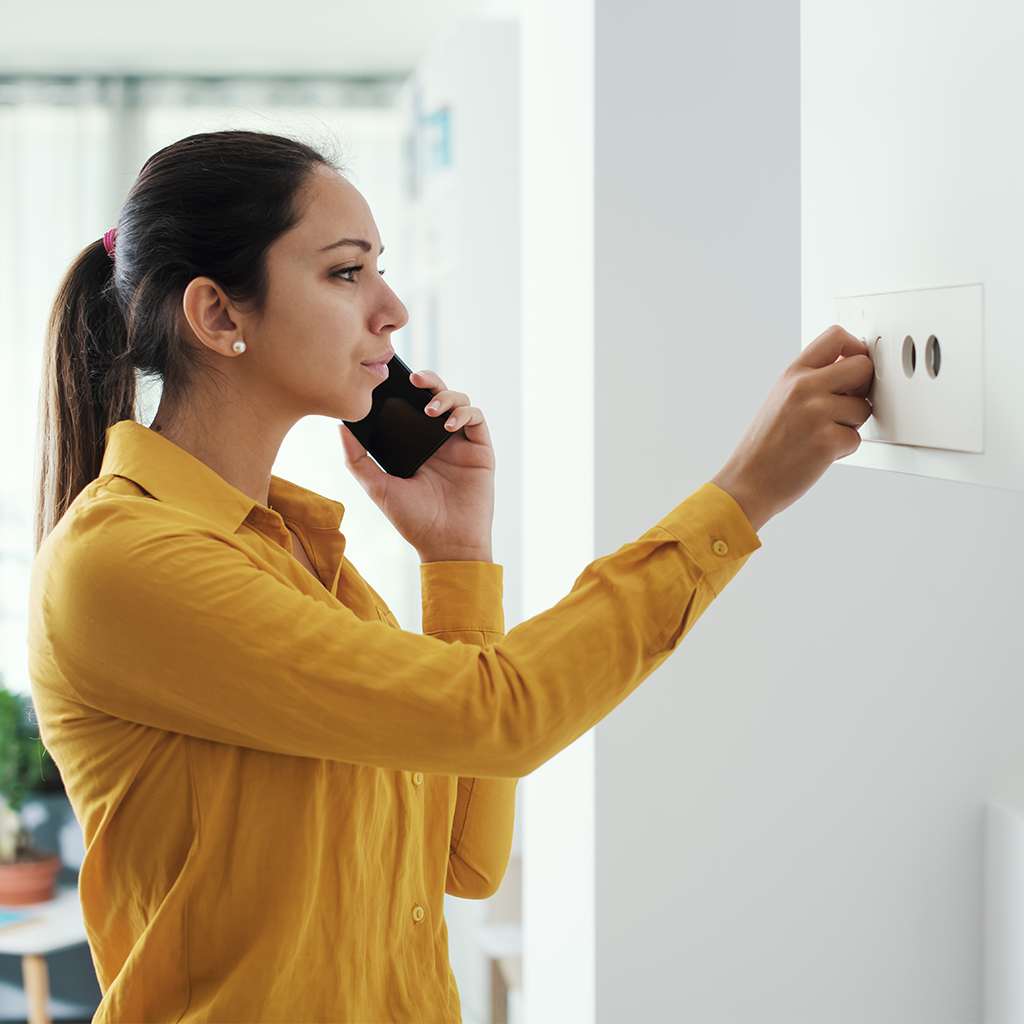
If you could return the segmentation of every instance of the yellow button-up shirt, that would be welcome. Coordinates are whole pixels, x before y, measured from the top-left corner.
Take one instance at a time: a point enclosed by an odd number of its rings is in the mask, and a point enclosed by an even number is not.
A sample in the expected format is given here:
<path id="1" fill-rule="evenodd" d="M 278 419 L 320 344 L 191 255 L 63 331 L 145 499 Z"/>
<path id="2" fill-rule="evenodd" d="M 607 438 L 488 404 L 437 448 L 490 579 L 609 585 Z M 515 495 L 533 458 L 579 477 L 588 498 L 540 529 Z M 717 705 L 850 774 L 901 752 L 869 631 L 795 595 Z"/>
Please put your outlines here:
<path id="1" fill-rule="evenodd" d="M 499 567 L 478 563 L 436 563 L 422 566 L 424 636 L 400 631 L 384 604 L 345 558 L 340 505 L 274 478 L 266 509 L 176 446 L 136 423 L 111 427 L 101 476 L 84 490 L 40 549 L 33 575 L 29 662 L 40 725 L 85 832 L 87 851 L 80 878 L 81 898 L 103 996 L 98 1021 L 458 1021 L 458 997 L 448 964 L 442 894 L 483 897 L 495 890 L 508 862 L 515 778 L 525 775 L 596 723 L 664 659 L 759 543 L 738 506 L 713 484 L 703 487 L 639 540 L 590 565 L 559 605 L 502 636 Z M 293 557 L 288 526 L 298 535 L 319 580 Z"/>

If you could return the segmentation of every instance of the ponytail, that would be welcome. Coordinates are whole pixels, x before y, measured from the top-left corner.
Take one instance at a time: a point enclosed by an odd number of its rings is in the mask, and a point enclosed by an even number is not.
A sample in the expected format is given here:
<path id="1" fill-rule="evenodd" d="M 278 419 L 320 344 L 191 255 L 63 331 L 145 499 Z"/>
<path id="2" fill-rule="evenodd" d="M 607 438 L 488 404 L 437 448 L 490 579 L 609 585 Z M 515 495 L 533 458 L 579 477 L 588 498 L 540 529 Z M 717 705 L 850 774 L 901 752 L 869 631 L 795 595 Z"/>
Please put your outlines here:
<path id="1" fill-rule="evenodd" d="M 100 239 L 83 249 L 59 287 L 49 322 L 44 357 L 37 439 L 38 476 L 35 540 L 38 547 L 80 491 L 99 474 L 103 458 L 106 428 L 121 420 L 134 418 L 136 379 L 129 353 L 127 325 L 113 293 L 113 262 Z"/>

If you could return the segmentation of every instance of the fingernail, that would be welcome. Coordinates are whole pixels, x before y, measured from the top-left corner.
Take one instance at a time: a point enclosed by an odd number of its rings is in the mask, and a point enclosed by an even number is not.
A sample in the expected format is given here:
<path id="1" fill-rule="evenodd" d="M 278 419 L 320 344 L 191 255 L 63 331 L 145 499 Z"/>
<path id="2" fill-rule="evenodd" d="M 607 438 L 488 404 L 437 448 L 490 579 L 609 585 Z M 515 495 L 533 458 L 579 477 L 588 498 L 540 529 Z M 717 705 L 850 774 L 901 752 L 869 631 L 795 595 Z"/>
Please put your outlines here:
<path id="1" fill-rule="evenodd" d="M 449 418 L 445 424 L 445 427 L 450 429 L 455 427 L 456 423 L 456 419 L 454 416 Z"/>
<path id="2" fill-rule="evenodd" d="M 428 411 L 437 411 L 440 409 L 441 405 L 439 401 L 434 401 L 430 403 L 426 407 Z"/>

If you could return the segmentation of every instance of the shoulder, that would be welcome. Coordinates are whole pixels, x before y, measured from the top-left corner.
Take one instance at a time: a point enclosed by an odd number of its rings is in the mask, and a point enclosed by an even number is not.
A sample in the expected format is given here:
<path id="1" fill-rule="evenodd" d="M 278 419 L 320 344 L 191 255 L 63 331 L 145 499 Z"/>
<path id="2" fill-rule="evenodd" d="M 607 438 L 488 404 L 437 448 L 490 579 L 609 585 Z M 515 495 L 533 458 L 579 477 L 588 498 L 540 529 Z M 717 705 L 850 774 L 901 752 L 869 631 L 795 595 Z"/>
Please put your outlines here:
<path id="1" fill-rule="evenodd" d="M 217 529 L 214 523 L 188 511 L 154 498 L 135 482 L 120 476 L 105 476 L 94 481 L 78 496 L 40 548 L 33 569 L 34 600 L 47 592 L 53 597 L 86 599 L 98 589 L 133 579 L 153 586 L 171 571 L 175 553 L 199 547 L 208 554 L 235 547 L 232 536 Z"/>
<path id="2" fill-rule="evenodd" d="M 62 550 L 66 555 L 75 548 L 90 549 L 120 546 L 136 537 L 145 538 L 170 535 L 202 533 L 208 535 L 222 533 L 213 521 L 168 501 L 158 500 L 139 484 L 125 477 L 109 475 L 97 479 L 87 486 L 76 498 L 40 549 L 40 554 L 47 548 Z"/>

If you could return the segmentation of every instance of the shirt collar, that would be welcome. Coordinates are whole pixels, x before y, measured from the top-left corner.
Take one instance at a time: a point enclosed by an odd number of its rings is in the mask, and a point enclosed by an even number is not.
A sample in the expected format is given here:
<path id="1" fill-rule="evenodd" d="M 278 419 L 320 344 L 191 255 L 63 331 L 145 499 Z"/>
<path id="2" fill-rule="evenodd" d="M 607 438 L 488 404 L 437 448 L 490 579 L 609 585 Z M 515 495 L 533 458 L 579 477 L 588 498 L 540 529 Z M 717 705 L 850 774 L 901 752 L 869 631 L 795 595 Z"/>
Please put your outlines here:
<path id="1" fill-rule="evenodd" d="M 344 510 L 343 506 L 281 479 L 272 476 L 269 493 L 269 510 L 228 483 L 214 471 L 174 443 L 136 422 L 122 421 L 108 428 L 101 475 L 116 475 L 132 480 L 155 498 L 209 521 L 234 533 L 254 509 L 315 529 L 338 530 Z"/>

